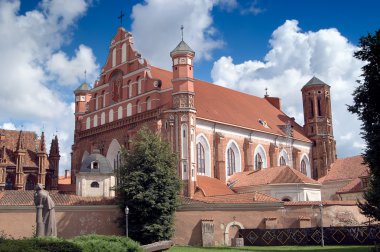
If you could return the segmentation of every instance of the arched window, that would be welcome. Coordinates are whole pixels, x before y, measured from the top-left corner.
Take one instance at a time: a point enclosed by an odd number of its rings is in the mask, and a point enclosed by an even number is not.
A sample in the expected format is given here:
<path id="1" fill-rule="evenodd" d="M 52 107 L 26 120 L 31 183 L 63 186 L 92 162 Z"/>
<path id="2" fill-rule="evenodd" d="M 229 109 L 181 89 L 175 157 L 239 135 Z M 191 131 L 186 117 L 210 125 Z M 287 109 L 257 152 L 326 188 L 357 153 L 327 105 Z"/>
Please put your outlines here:
<path id="1" fill-rule="evenodd" d="M 96 115 L 94 115 L 93 123 L 93 127 L 97 127 L 98 123 L 98 116 Z"/>
<path id="2" fill-rule="evenodd" d="M 284 148 L 282 149 L 281 150 L 279 154 L 278 162 L 278 166 L 284 166 L 289 165 L 289 157 L 287 152 Z"/>
<path id="3" fill-rule="evenodd" d="M 141 77 L 137 77 L 137 81 L 138 89 L 137 91 L 138 95 L 142 93 L 142 82 L 140 78 Z"/>
<path id="4" fill-rule="evenodd" d="M 321 103 L 321 97 L 318 97 L 317 101 L 318 109 L 318 116 L 322 116 Z"/>
<path id="5" fill-rule="evenodd" d="M 98 102 L 99 98 L 96 93 L 95 95 L 94 95 L 95 103 L 95 110 L 98 110 L 99 106 L 99 100 Z"/>
<path id="6" fill-rule="evenodd" d="M 101 123 L 99 124 L 103 125 L 105 122 L 105 112 L 102 112 L 101 115 Z"/>
<path id="7" fill-rule="evenodd" d="M 34 190 L 37 182 L 36 176 L 32 175 L 33 174 L 29 174 L 27 178 L 25 186 L 25 190 Z"/>
<path id="8" fill-rule="evenodd" d="M 130 80 L 128 82 L 128 97 L 131 98 L 133 94 L 133 86 Z"/>
<path id="9" fill-rule="evenodd" d="M 112 51 L 112 67 L 115 67 L 116 65 L 116 49 L 115 47 Z"/>
<path id="10" fill-rule="evenodd" d="M 310 111 L 310 118 L 314 117 L 314 108 L 312 99 L 310 97 L 309 101 Z"/>
<path id="11" fill-rule="evenodd" d="M 133 104 L 129 103 L 127 105 L 127 117 L 131 116 L 132 114 L 132 105 Z"/>
<path id="12" fill-rule="evenodd" d="M 196 149 L 197 151 L 196 155 L 197 159 L 197 166 L 198 164 L 197 172 L 198 174 L 207 176 L 211 177 L 211 154 L 210 145 L 206 137 L 203 133 L 196 135 Z M 198 171 L 202 171 L 201 173 Z"/>
<path id="13" fill-rule="evenodd" d="M 198 166 L 197 173 L 201 175 L 205 175 L 205 152 L 204 148 L 201 143 L 198 143 L 197 146 L 197 164 Z"/>
<path id="14" fill-rule="evenodd" d="M 124 63 L 126 61 L 127 57 L 127 47 L 126 43 L 123 43 L 122 48 L 122 58 L 121 62 Z"/>
<path id="15" fill-rule="evenodd" d="M 306 167 L 306 163 L 305 160 L 302 160 L 301 163 L 301 172 L 306 175 L 307 173 Z"/>
<path id="16" fill-rule="evenodd" d="M 152 109 L 151 108 L 151 99 L 149 96 L 146 100 L 147 111 L 148 110 Z"/>
<path id="17" fill-rule="evenodd" d="M 109 122 L 112 122 L 113 120 L 113 118 L 114 112 L 112 108 L 109 112 Z"/>
<path id="18" fill-rule="evenodd" d="M 291 198 L 286 196 L 282 198 L 282 201 L 286 202 L 290 202 L 291 200 Z"/>
<path id="19" fill-rule="evenodd" d="M 8 173 L 6 178 L 5 185 L 5 190 L 12 190 L 14 189 L 15 181 L 15 175 L 10 173 Z"/>
<path id="20" fill-rule="evenodd" d="M 103 91 L 102 94 L 102 108 L 106 107 L 106 100 L 105 91 Z"/>
<path id="21" fill-rule="evenodd" d="M 86 129 L 89 129 L 91 126 L 91 121 L 90 117 L 87 117 L 86 122 Z"/>
<path id="22" fill-rule="evenodd" d="M 267 168 L 267 157 L 264 149 L 262 145 L 260 144 L 255 148 L 254 155 L 254 166 L 255 164 L 254 170 L 261 170 L 259 169 Z M 260 155 L 257 155 L 258 154 Z"/>
<path id="23" fill-rule="evenodd" d="M 232 148 L 230 147 L 227 152 L 227 175 L 230 176 L 234 173 L 236 172 L 235 155 L 235 154 Z"/>
<path id="24" fill-rule="evenodd" d="M 121 119 L 123 115 L 123 110 L 122 106 L 119 106 L 118 109 L 118 119 Z"/>
<path id="25" fill-rule="evenodd" d="M 137 109 L 137 113 L 141 113 L 142 112 L 141 103 L 142 102 L 138 101 L 136 103 Z"/>
<path id="26" fill-rule="evenodd" d="M 260 170 L 262 169 L 262 165 L 263 163 L 262 158 L 260 154 L 261 153 L 257 153 L 255 157 L 255 167 L 256 169 L 254 170 Z"/>
<path id="27" fill-rule="evenodd" d="M 95 181 L 93 182 L 92 182 L 90 186 L 92 187 L 90 188 L 99 188 L 99 183 Z"/>

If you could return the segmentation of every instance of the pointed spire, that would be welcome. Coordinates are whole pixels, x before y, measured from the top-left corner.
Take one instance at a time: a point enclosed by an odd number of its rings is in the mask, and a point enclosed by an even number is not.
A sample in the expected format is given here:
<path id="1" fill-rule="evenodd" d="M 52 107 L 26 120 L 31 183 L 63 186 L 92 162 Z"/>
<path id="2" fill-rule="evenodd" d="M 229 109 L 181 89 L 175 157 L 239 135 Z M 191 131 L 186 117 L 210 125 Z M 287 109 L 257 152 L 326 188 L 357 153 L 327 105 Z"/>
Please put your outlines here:
<path id="1" fill-rule="evenodd" d="M 44 133 L 42 130 L 41 138 L 40 142 L 39 151 L 44 152 L 46 152 L 45 138 Z"/>
<path id="2" fill-rule="evenodd" d="M 18 141 L 17 146 L 17 150 L 23 150 L 24 148 L 24 139 L 22 130 L 20 130 L 19 138 Z"/>
<path id="3" fill-rule="evenodd" d="M 49 156 L 59 156 L 59 144 L 57 135 L 56 134 L 54 139 L 52 139 L 50 151 Z"/>

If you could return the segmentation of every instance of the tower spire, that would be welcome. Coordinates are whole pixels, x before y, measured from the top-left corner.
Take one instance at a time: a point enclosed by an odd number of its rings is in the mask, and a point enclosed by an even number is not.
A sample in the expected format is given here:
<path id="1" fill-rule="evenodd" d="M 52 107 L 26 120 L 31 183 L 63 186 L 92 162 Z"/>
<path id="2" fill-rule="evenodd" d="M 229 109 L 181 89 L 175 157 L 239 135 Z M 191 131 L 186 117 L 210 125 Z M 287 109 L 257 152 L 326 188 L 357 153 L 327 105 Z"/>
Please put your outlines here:
<path id="1" fill-rule="evenodd" d="M 182 24 L 180 28 L 181 30 L 181 38 L 183 42 L 183 33 L 184 27 Z"/>
<path id="2" fill-rule="evenodd" d="M 42 131 L 40 143 L 40 148 L 38 149 L 42 152 L 46 152 L 45 138 L 44 133 L 43 131 Z"/>

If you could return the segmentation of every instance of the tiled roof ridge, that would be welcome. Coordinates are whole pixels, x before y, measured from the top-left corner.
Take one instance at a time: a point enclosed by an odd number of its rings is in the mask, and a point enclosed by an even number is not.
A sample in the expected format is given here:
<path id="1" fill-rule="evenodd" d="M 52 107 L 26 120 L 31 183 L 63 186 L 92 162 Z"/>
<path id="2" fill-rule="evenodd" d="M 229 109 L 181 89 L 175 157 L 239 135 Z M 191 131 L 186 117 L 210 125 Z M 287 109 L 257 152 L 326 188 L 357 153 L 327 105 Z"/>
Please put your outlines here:
<path id="1" fill-rule="evenodd" d="M 284 205 L 287 206 L 292 206 L 292 205 L 296 206 L 300 206 L 304 205 L 309 206 L 319 206 L 321 203 L 323 206 L 338 205 L 356 205 L 357 203 L 357 201 L 349 200 L 345 201 L 335 200 L 324 200 L 322 201 L 294 201 L 284 202 Z"/>
<path id="2" fill-rule="evenodd" d="M 306 184 L 310 184 L 310 182 L 305 181 L 305 179 L 309 179 L 313 180 L 315 184 L 320 184 L 319 182 L 313 179 L 306 176 L 306 175 L 299 171 L 295 169 L 288 166 L 287 166 L 297 177 L 301 182 L 302 183 Z"/>

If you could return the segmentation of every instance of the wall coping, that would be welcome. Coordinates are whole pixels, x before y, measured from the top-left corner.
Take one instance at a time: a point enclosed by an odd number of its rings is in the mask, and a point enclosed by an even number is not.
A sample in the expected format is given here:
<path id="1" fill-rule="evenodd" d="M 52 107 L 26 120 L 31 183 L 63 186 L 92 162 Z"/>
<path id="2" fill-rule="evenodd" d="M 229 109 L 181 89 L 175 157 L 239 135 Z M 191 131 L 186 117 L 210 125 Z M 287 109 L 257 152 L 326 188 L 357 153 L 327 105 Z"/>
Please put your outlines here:
<path id="1" fill-rule="evenodd" d="M 59 206 L 55 206 L 55 208 L 56 212 L 75 211 L 91 210 L 92 211 L 101 211 L 107 209 L 119 209 L 119 205 L 79 205 L 61 206 L 57 205 Z M 12 211 L 34 211 L 36 210 L 35 206 L 0 206 L 0 213 Z"/>

